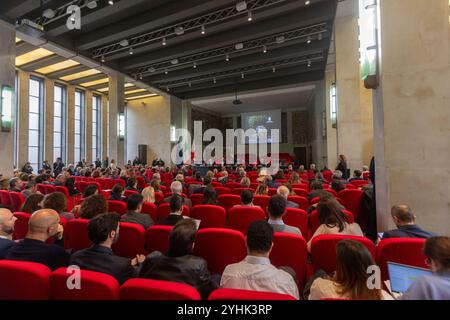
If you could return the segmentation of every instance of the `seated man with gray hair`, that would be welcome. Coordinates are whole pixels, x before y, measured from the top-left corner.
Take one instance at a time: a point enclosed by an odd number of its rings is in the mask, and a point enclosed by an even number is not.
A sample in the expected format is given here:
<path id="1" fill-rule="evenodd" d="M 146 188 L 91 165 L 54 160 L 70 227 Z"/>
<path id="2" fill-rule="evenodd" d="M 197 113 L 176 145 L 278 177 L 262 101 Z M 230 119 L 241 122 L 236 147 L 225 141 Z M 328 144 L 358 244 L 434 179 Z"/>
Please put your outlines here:
<path id="1" fill-rule="evenodd" d="M 283 197 L 286 201 L 286 207 L 289 208 L 299 208 L 299 205 L 296 203 L 288 200 L 289 195 L 290 193 L 289 189 L 285 186 L 280 186 L 277 190 L 277 194 Z"/>
<path id="2" fill-rule="evenodd" d="M 173 196 L 174 195 L 176 194 L 183 197 L 182 198 L 184 199 L 184 204 L 188 206 L 190 210 L 191 208 L 192 210 L 192 203 L 190 199 L 182 196 L 183 195 L 183 187 L 181 182 L 179 181 L 173 181 L 171 184 L 170 188 Z M 170 202 L 171 196 L 164 198 L 163 202 L 167 203 Z"/>
<path id="3" fill-rule="evenodd" d="M 394 205 L 391 210 L 391 214 L 394 222 L 398 229 L 391 230 L 383 233 L 382 239 L 393 238 L 430 238 L 436 235 L 434 233 L 426 231 L 422 229 L 416 225 L 416 217 L 409 206 L 405 204 L 398 205 Z"/>

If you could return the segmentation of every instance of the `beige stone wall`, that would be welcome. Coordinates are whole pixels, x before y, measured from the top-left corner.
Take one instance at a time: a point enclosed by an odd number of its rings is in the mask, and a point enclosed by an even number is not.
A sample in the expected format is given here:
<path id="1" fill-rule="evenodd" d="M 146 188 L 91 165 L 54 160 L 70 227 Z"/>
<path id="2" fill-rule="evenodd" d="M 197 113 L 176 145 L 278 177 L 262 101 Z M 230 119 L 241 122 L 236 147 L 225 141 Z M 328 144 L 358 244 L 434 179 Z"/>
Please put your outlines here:
<path id="1" fill-rule="evenodd" d="M 397 203 L 408 203 L 418 217 L 418 225 L 444 235 L 450 235 L 450 171 L 449 167 L 450 151 L 450 34 L 449 17 L 450 13 L 448 0 L 433 0 L 431 6 L 430 1 L 416 0 L 380 1 L 381 21 L 381 85 L 375 96 L 377 104 L 375 108 L 375 140 L 377 179 L 378 226 L 381 231 L 393 226 L 389 214 L 390 207 Z"/>

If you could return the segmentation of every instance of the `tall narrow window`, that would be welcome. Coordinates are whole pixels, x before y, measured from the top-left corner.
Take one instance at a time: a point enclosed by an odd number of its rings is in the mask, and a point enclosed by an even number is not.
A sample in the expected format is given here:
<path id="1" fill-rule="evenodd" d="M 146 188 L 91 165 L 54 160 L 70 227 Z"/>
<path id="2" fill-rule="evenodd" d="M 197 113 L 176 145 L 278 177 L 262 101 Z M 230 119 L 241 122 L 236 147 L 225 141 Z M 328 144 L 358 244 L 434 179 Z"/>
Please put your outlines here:
<path id="1" fill-rule="evenodd" d="M 337 93 L 336 84 L 332 84 L 330 88 L 330 108 L 331 124 L 333 128 L 336 128 L 337 126 Z"/>
<path id="2" fill-rule="evenodd" d="M 92 108 L 93 113 L 92 114 L 92 160 L 94 163 L 97 158 L 101 159 L 101 132 L 102 128 L 101 113 L 102 108 L 101 101 L 101 97 L 97 95 L 93 95 Z"/>
<path id="3" fill-rule="evenodd" d="M 110 146 L 110 127 L 109 118 L 110 120 L 109 113 L 110 109 L 109 104 L 109 100 L 107 100 L 107 117 L 106 121 L 107 129 L 107 155 L 109 158 Z"/>
<path id="4" fill-rule="evenodd" d="M 29 119 L 28 142 L 28 160 L 33 168 L 34 172 L 37 172 L 42 163 L 43 155 L 43 124 L 44 106 L 43 99 L 44 95 L 43 80 L 32 76 L 29 81 Z"/>
<path id="5" fill-rule="evenodd" d="M 75 94 L 75 119 L 74 132 L 75 136 L 74 143 L 74 162 L 78 162 L 83 159 L 84 149 L 84 130 L 85 126 L 84 122 L 85 118 L 85 93 L 76 89 Z"/>
<path id="6" fill-rule="evenodd" d="M 61 158 L 65 162 L 65 144 L 66 112 L 66 89 L 62 85 L 56 84 L 54 88 L 54 130 L 53 134 L 54 138 L 53 151 L 54 162 L 57 158 Z"/>

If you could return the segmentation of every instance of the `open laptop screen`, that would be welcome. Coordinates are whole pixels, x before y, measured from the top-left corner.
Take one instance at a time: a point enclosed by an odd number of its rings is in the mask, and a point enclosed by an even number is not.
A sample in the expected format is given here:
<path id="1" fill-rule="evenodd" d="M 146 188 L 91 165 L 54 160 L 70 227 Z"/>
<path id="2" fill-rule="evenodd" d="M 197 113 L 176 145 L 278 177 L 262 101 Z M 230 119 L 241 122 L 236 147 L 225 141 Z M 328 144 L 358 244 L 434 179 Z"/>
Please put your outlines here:
<path id="1" fill-rule="evenodd" d="M 417 267 L 399 264 L 398 263 L 388 262 L 388 271 L 390 280 L 390 284 L 392 292 L 401 293 L 405 292 L 418 277 L 426 275 L 431 275 L 432 273 L 430 270 Z"/>

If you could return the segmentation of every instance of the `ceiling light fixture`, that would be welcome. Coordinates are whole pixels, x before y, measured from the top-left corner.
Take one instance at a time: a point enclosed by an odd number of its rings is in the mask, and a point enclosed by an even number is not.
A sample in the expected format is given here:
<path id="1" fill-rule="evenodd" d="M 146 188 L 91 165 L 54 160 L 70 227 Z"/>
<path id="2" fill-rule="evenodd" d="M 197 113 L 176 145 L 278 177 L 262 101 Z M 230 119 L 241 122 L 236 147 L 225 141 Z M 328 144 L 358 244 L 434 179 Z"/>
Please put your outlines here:
<path id="1" fill-rule="evenodd" d="M 193 63 L 193 68 L 197 68 L 196 62 Z"/>
<path id="2" fill-rule="evenodd" d="M 105 61 L 105 56 L 102 56 L 101 58 L 101 62 L 104 63 L 105 63 L 106 59 Z"/>
<path id="3" fill-rule="evenodd" d="M 108 3 L 110 5 L 114 5 L 114 1 L 113 0 L 109 0 Z"/>
<path id="4" fill-rule="evenodd" d="M 97 1 L 95 0 L 89 1 L 91 0 L 86 0 L 86 5 L 89 9 L 93 9 L 97 8 Z"/>
<path id="5" fill-rule="evenodd" d="M 244 47 L 243 43 L 238 43 L 235 45 L 235 49 L 238 50 L 244 49 L 242 48 Z"/>
<path id="6" fill-rule="evenodd" d="M 264 44 L 263 49 L 263 53 L 266 53 L 267 52 L 267 48 Z"/>
<path id="7" fill-rule="evenodd" d="M 43 16 L 48 19 L 52 19 L 55 17 L 55 13 L 54 10 L 50 9 L 46 9 L 43 13 Z"/>
<path id="8" fill-rule="evenodd" d="M 276 68 L 274 67 L 272 67 L 272 72 L 275 73 L 276 72 Z"/>
<path id="9" fill-rule="evenodd" d="M 171 59 L 171 64 L 174 65 L 175 65 L 179 63 L 178 59 L 173 59 L 172 61 Z"/>
<path id="10" fill-rule="evenodd" d="M 305 1 L 305 5 L 308 5 L 306 6 L 310 5 L 310 0 L 306 0 L 308 1 Z"/>
<path id="11" fill-rule="evenodd" d="M 166 90 L 168 93 L 170 90 L 170 89 L 167 85 Z"/>
<path id="12" fill-rule="evenodd" d="M 120 46 L 125 47 L 129 45 L 129 41 L 126 39 L 123 40 L 119 42 Z"/>
<path id="13" fill-rule="evenodd" d="M 133 55 L 134 51 L 133 53 L 133 47 L 130 47 L 129 50 L 129 54 L 132 55 Z"/>
<path id="14" fill-rule="evenodd" d="M 190 88 L 192 86 L 191 82 L 189 82 L 188 85 Z"/>
<path id="15" fill-rule="evenodd" d="M 318 40 L 322 40 L 323 38 L 323 37 L 322 33 L 319 33 L 318 36 Z"/>
<path id="16" fill-rule="evenodd" d="M 311 36 L 308 36 L 307 39 L 307 43 L 310 44 L 312 40 L 311 41 Z"/>
<path id="17" fill-rule="evenodd" d="M 165 46 L 166 46 L 167 42 L 166 41 L 166 37 L 163 37 L 162 40 L 162 45 Z"/>
<path id="18" fill-rule="evenodd" d="M 230 60 L 229 56 L 230 55 L 226 54 L 225 59 L 227 62 Z"/>
<path id="19" fill-rule="evenodd" d="M 216 84 L 216 81 L 217 83 L 215 76 L 213 79 L 213 83 Z"/>
<path id="20" fill-rule="evenodd" d="M 245 74 L 243 73 L 241 73 L 241 78 L 244 79 L 245 78 Z"/>
<path id="21" fill-rule="evenodd" d="M 174 30 L 175 34 L 179 36 L 180 35 L 184 34 L 184 30 L 183 27 L 179 26 L 180 27 L 176 27 Z"/>
<path id="22" fill-rule="evenodd" d="M 201 33 L 203 36 L 206 32 L 205 27 L 203 24 L 201 27 Z"/>
<path id="23" fill-rule="evenodd" d="M 168 73 L 168 70 L 166 68 L 164 72 L 167 76 Z"/>
<path id="24" fill-rule="evenodd" d="M 308 68 L 311 67 L 312 63 L 311 61 L 308 61 L 308 65 L 307 66 Z"/>
<path id="25" fill-rule="evenodd" d="M 147 70 L 152 73 L 156 71 L 154 67 L 151 67 Z"/>
<path id="26" fill-rule="evenodd" d="M 140 80 L 143 80 L 143 76 L 142 73 L 139 77 Z"/>
<path id="27" fill-rule="evenodd" d="M 248 11 L 248 17 L 247 19 L 250 23 L 253 19 L 252 12 L 250 11 Z"/>
<path id="28" fill-rule="evenodd" d="M 275 38 L 277 44 L 279 44 L 284 43 L 285 39 L 285 38 L 282 34 L 281 36 L 277 36 L 276 39 Z"/>
<path id="29" fill-rule="evenodd" d="M 243 11 L 247 9 L 247 5 L 246 1 L 241 1 L 237 3 L 236 6 L 236 10 L 239 12 Z"/>

